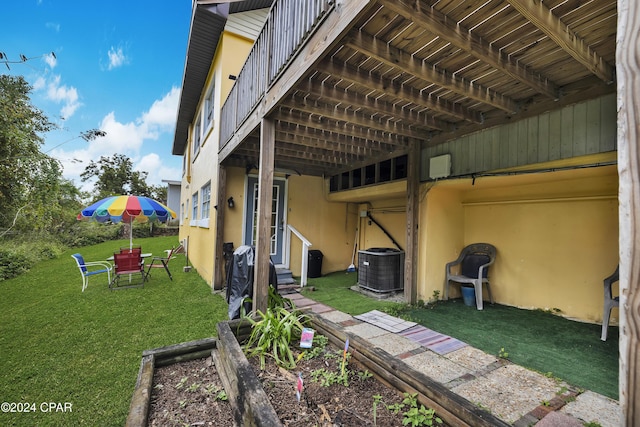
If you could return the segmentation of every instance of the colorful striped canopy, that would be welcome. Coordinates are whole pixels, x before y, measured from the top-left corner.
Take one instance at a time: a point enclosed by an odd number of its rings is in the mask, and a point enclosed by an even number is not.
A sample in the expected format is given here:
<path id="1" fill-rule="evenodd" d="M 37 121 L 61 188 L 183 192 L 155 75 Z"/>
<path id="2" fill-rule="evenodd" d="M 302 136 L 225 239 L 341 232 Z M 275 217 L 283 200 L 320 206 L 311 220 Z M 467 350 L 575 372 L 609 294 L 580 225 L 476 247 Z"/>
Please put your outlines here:
<path id="1" fill-rule="evenodd" d="M 97 202 L 82 210 L 78 219 L 88 219 L 103 223 L 109 221 L 116 223 L 123 221 L 130 223 L 134 221 L 142 223 L 157 220 L 161 222 L 165 222 L 172 218 L 176 218 L 176 213 L 165 205 L 157 201 L 147 197 L 130 195 L 108 197 Z"/>
<path id="2" fill-rule="evenodd" d="M 130 223 L 136 222 L 143 223 L 156 220 L 161 222 L 165 222 L 177 216 L 175 212 L 163 204 L 150 198 L 142 196 L 123 195 L 108 197 L 97 202 L 82 210 L 78 216 L 78 220 L 91 220 L 103 223 L 110 221 L 116 223 L 123 221 Z M 130 238 L 130 249 L 132 246 L 132 227 L 129 228 Z"/>

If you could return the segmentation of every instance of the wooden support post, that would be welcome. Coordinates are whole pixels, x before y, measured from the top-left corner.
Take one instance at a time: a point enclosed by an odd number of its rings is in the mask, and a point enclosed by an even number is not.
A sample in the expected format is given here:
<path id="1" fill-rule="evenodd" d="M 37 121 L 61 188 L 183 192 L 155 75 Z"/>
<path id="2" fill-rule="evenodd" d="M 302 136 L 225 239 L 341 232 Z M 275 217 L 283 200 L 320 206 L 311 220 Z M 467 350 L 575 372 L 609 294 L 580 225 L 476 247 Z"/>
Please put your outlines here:
<path id="1" fill-rule="evenodd" d="M 418 228 L 419 206 L 419 177 L 420 145 L 415 141 L 410 142 L 408 155 L 407 188 L 407 200 L 406 221 L 407 225 L 406 234 L 405 262 L 404 271 L 404 294 L 406 302 L 413 305 L 417 300 L 417 292 Z"/>
<path id="2" fill-rule="evenodd" d="M 273 182 L 275 151 L 275 125 L 272 119 L 263 118 L 261 124 L 259 172 L 257 216 L 257 227 L 256 252 L 254 270 L 253 299 L 253 309 L 264 311 L 267 309 L 270 261 L 271 224 L 273 189 Z"/>
<path id="3" fill-rule="evenodd" d="M 215 242 L 214 253 L 214 270 L 212 286 L 212 291 L 219 290 L 224 288 L 226 279 L 225 262 L 223 250 L 224 236 L 224 227 L 226 204 L 226 167 L 222 165 L 218 165 L 217 191 L 216 204 Z"/>
<path id="4" fill-rule="evenodd" d="M 617 69 L 618 129 L 617 139 L 618 149 L 619 199 L 620 314 L 620 339 L 619 392 L 623 418 L 622 425 L 631 426 L 640 425 L 640 354 L 638 350 L 640 343 L 640 261 L 640 211 L 640 151 L 638 146 L 640 135 L 640 110 L 637 100 L 640 87 L 640 4 L 634 0 L 618 0 L 618 9 L 616 64 Z"/>

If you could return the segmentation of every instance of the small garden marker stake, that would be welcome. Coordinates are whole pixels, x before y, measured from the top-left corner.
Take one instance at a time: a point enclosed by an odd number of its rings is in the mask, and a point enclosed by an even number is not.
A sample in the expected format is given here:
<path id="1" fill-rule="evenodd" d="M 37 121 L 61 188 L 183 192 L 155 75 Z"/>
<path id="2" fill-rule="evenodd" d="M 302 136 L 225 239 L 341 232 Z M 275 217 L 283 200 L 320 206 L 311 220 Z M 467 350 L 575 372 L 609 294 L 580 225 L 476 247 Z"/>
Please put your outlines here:
<path id="1" fill-rule="evenodd" d="M 349 340 L 347 337 L 345 344 L 345 348 L 344 348 L 342 365 L 341 374 L 344 375 L 346 358 L 347 353 L 349 345 Z"/>
<path id="2" fill-rule="evenodd" d="M 297 378 L 296 393 L 297 401 L 300 402 L 301 396 L 301 394 L 303 390 L 303 383 L 302 374 L 300 371 Z"/>

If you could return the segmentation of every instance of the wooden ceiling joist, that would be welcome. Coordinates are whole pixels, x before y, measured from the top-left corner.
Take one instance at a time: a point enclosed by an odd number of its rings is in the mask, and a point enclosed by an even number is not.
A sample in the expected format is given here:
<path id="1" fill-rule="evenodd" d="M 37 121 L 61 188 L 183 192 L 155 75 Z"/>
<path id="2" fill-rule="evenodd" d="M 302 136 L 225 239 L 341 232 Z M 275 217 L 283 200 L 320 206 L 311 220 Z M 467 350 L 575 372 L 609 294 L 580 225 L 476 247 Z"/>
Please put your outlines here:
<path id="1" fill-rule="evenodd" d="M 361 31 L 352 31 L 349 35 L 351 40 L 347 41 L 346 45 L 390 66 L 395 67 L 404 72 L 415 75 L 425 80 L 452 91 L 510 113 L 516 113 L 518 109 L 516 102 L 491 89 L 483 87 L 455 76 L 436 66 L 417 59 L 412 55 L 379 40 Z"/>
<path id="2" fill-rule="evenodd" d="M 506 0 L 509 4 L 560 46 L 565 51 L 582 64 L 592 73 L 607 83 L 612 83 L 614 80 L 614 75 L 613 68 L 601 57 L 597 54 L 579 37 L 544 5 L 542 1 L 537 1 L 525 2 L 518 0 Z"/>
<path id="3" fill-rule="evenodd" d="M 443 99 L 433 97 L 426 95 L 411 87 L 399 85 L 388 79 L 383 78 L 371 73 L 360 72 L 345 64 L 340 64 L 330 60 L 326 60 L 321 65 L 321 69 L 326 72 L 340 78 L 383 93 L 388 93 L 393 95 L 400 99 L 404 99 L 415 104 L 429 109 L 436 113 L 444 114 L 444 115 L 477 123 L 482 123 L 483 119 L 482 114 L 476 111 L 472 111 L 458 104 L 454 104 Z"/>
<path id="4" fill-rule="evenodd" d="M 390 10 L 408 19 L 439 36 L 471 55 L 492 66 L 533 89 L 539 93 L 555 99 L 559 98 L 559 90 L 555 84 L 526 68 L 521 64 L 514 61 L 508 57 L 481 38 L 434 8 L 420 8 L 419 3 L 406 0 L 377 0 L 383 5 Z"/>

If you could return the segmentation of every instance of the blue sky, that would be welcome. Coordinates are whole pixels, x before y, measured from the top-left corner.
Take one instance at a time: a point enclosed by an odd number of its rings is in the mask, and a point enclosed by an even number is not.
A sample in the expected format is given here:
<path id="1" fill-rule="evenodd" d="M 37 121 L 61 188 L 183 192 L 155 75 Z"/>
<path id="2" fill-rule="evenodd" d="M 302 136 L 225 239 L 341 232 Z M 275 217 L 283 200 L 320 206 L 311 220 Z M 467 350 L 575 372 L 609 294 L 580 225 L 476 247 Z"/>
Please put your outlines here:
<path id="1" fill-rule="evenodd" d="M 191 0 L 152 1 L 138 0 L 81 1 L 77 0 L 11 0 L 3 3 L 3 21 L 0 36 L 0 49 L 10 61 L 20 61 L 20 54 L 32 59 L 22 63 L 9 63 L 10 71 L 3 63 L 1 73 L 23 75 L 33 87 L 31 98 L 33 105 L 42 110 L 59 129 L 46 134 L 42 150 L 60 161 L 64 167 L 64 176 L 73 180 L 76 186 L 88 189 L 92 185 L 80 181 L 79 177 L 91 160 L 97 161 L 102 156 L 111 156 L 116 153 L 125 155 L 132 159 L 134 170 L 148 171 L 147 183 L 160 185 L 162 179 L 181 179 L 182 158 L 171 154 L 176 115 L 184 66 L 191 12 Z M 87 142 L 79 137 L 80 133 L 92 129 L 107 131 L 106 137 Z"/>

